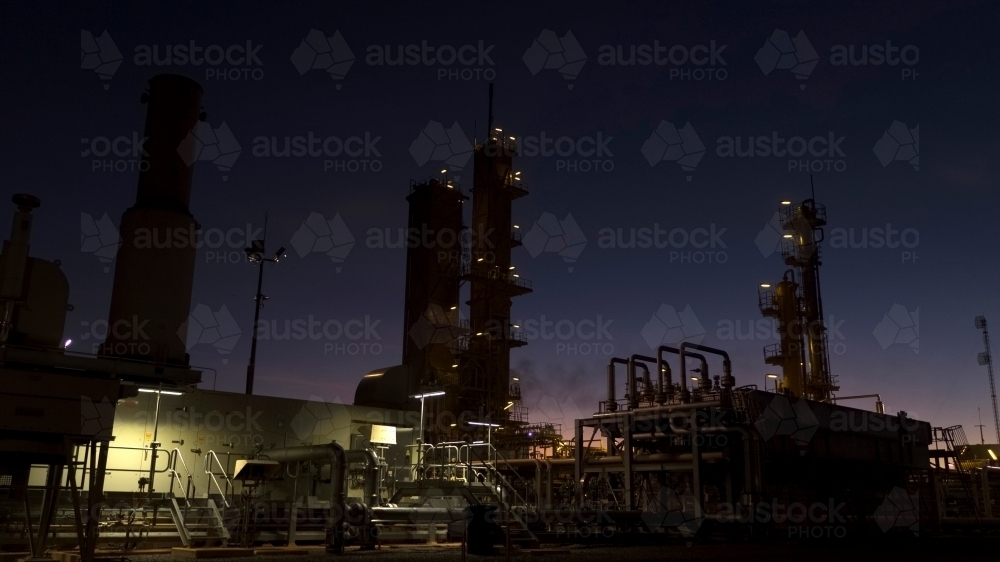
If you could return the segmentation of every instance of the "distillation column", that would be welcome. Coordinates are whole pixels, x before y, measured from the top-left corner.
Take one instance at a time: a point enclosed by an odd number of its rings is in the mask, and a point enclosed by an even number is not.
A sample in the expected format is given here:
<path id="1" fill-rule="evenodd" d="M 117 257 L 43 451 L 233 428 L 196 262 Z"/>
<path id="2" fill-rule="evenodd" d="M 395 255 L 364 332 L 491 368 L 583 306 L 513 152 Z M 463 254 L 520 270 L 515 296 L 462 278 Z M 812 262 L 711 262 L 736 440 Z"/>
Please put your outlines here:
<path id="1" fill-rule="evenodd" d="M 492 89 L 491 85 L 489 129 L 486 140 L 475 147 L 471 250 L 465 270 L 465 279 L 470 280 L 470 332 L 468 350 L 463 356 L 462 373 L 462 386 L 470 391 L 462 409 L 499 422 L 506 414 L 509 390 L 510 349 L 526 343 L 512 332 L 510 322 L 511 298 L 531 291 L 529 283 L 517 274 L 511 262 L 511 249 L 519 243 L 512 232 L 512 201 L 528 194 L 513 168 L 513 158 L 517 152 L 516 140 L 492 125 Z"/>
<path id="2" fill-rule="evenodd" d="M 781 211 L 781 223 L 787 234 L 783 241 L 782 254 L 786 263 L 798 269 L 802 292 L 800 328 L 806 341 L 806 357 L 808 361 L 808 372 L 803 389 L 805 397 L 819 401 L 828 401 L 834 391 L 839 390 L 830 372 L 827 336 L 824 320 L 819 276 L 820 258 L 820 245 L 826 220 L 825 207 L 810 199 L 798 205 L 783 204 Z"/>

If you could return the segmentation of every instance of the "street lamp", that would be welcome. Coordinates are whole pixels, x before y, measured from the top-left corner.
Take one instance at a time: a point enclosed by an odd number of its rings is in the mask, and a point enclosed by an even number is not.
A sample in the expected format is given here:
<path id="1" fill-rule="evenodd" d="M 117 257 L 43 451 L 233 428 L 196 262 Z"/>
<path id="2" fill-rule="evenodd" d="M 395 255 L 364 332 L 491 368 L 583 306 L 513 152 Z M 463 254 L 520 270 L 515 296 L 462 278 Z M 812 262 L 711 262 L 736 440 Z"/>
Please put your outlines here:
<path id="1" fill-rule="evenodd" d="M 411 398 L 420 400 L 420 422 L 419 433 L 418 464 L 422 463 L 422 454 L 424 442 L 424 413 L 425 399 L 432 397 L 442 396 L 446 393 L 443 391 L 430 391 L 419 394 L 409 396 Z"/>
<path id="2" fill-rule="evenodd" d="M 767 379 L 773 379 L 775 380 L 774 385 L 775 383 L 775 391 L 777 394 L 777 389 L 778 381 L 777 383 L 778 375 L 774 374 L 767 374 L 766 377 L 765 381 L 764 390 L 767 391 Z"/>
<path id="3" fill-rule="evenodd" d="M 258 331 L 259 311 L 263 306 L 263 302 L 269 298 L 261 293 L 262 287 L 263 267 L 265 262 L 277 263 L 284 256 L 285 248 L 281 246 L 270 259 L 263 256 L 265 240 L 261 239 L 252 241 L 251 246 L 245 249 L 248 259 L 252 263 L 257 263 L 259 268 L 257 290 L 255 296 L 255 311 L 252 335 L 250 359 L 247 369 L 246 386 L 246 395 L 252 395 L 253 389 Z M 264 236 L 266 240 L 267 215 L 265 213 Z"/>

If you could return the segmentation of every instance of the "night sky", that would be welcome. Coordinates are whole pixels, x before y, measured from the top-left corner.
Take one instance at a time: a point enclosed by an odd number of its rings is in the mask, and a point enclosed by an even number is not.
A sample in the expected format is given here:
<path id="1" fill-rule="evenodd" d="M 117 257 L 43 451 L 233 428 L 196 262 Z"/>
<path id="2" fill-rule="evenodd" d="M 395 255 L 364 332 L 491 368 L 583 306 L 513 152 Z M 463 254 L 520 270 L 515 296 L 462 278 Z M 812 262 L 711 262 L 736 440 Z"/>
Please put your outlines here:
<path id="1" fill-rule="evenodd" d="M 258 347 L 257 393 L 350 402 L 363 373 L 401 362 L 405 251 L 397 243 L 406 221 L 409 183 L 441 172 L 471 188 L 471 140 L 486 133 L 488 83 L 495 83 L 495 124 L 522 141 L 525 154 L 515 159 L 531 194 L 514 203 L 516 222 L 531 242 L 513 252 L 519 275 L 534 282 L 534 293 L 515 299 L 513 317 L 528 333 L 530 344 L 511 353 L 534 421 L 562 422 L 597 410 L 609 357 L 643 353 L 679 334 L 731 352 L 737 384 L 762 384 L 768 371 L 760 348 L 777 340 L 757 309 L 757 284 L 779 280 L 785 268 L 775 247 L 780 235 L 768 225 L 782 200 L 810 197 L 810 172 L 828 215 L 821 276 L 831 344 L 831 365 L 845 395 L 881 393 L 889 414 L 901 410 L 935 425 L 964 425 L 971 442 L 979 441 L 977 407 L 993 440 L 987 369 L 976 362 L 984 343 L 972 319 L 982 313 L 1000 331 L 997 195 L 997 6 L 992 2 L 769 3 L 698 3 L 697 7 L 635 3 L 339 3 L 294 4 L 174 2 L 170 8 L 93 2 L 75 9 L 8 3 L 2 8 L 3 201 L 19 191 L 40 196 L 31 253 L 60 261 L 72 287 L 65 335 L 80 352 L 101 341 L 112 289 L 114 228 L 134 199 L 138 174 L 133 137 L 142 137 L 146 107 L 138 102 L 149 78 L 160 73 L 184 74 L 202 83 L 207 122 L 219 137 L 206 140 L 195 169 L 190 209 L 203 230 L 191 306 L 221 324 L 190 349 L 192 364 L 208 369 L 203 386 L 242 392 L 250 344 L 256 271 L 243 257 L 248 238 L 259 238 L 268 212 L 267 251 L 286 246 L 288 258 L 264 272 L 266 330 Z M 298 321 L 327 323 L 331 336 L 299 337 L 284 328 Z M 280 156 L 289 137 L 315 138 L 313 154 Z M 667 247 L 626 247 L 658 228 Z M 315 234 L 302 225 L 314 212 L 334 230 Z M 173 48 L 194 43 L 200 64 Z M 446 129 L 454 134 L 436 149 L 432 137 Z"/>

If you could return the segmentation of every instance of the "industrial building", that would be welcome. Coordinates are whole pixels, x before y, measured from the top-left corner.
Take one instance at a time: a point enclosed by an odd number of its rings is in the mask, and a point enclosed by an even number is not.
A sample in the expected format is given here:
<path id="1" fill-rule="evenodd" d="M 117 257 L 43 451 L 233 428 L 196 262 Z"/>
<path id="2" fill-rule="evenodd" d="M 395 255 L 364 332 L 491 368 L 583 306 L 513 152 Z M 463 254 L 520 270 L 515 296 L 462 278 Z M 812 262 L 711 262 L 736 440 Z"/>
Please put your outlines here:
<path id="1" fill-rule="evenodd" d="M 783 273 L 780 282 L 760 284 L 760 314 L 777 319 L 781 341 L 763 350 L 763 362 L 780 370 L 773 391 L 749 383 L 724 350 L 688 342 L 657 348 L 655 355 L 612 358 L 606 369 L 607 392 L 589 417 L 576 420 L 570 439 L 554 424 L 529 424 L 519 382 L 510 375 L 510 352 L 527 341 L 510 319 L 514 298 L 534 290 L 510 258 L 521 237 L 512 220 L 512 205 L 529 192 L 516 168 L 518 137 L 494 123 L 490 90 L 488 134 L 474 145 L 471 198 L 447 172 L 411 184 L 408 195 L 410 231 L 442 233 L 432 245 L 409 244 L 406 257 L 403 353 L 399 363 L 360 376 L 353 405 L 204 390 L 183 345 L 194 277 L 194 248 L 143 248 L 133 242 L 139 228 L 191 230 L 198 224 L 189 210 L 191 172 L 177 148 L 202 115 L 200 86 L 188 78 L 163 74 L 150 80 L 146 129 L 148 152 L 134 203 L 123 216 L 108 323 L 148 322 L 149 329 L 115 331 L 96 356 L 71 352 L 62 344 L 69 285 L 58 264 L 30 255 L 31 220 L 42 202 L 29 195 L 17 195 L 10 238 L 4 242 L 0 291 L 0 453 L 1 550 L 29 550 L 37 560 L 51 549 L 76 549 L 89 562 L 98 546 L 252 546 L 258 544 L 321 544 L 334 553 L 397 541 L 457 541 L 470 552 L 490 552 L 495 545 L 641 540 L 664 541 L 711 536 L 768 538 L 797 533 L 853 536 L 948 533 L 956 529 L 995 530 L 1000 522 L 1000 447 L 968 445 L 961 427 L 937 428 L 902 413 L 885 413 L 879 396 L 874 411 L 847 407 L 830 365 L 820 281 L 821 230 L 827 219 L 825 206 L 811 199 L 781 204 Z"/>

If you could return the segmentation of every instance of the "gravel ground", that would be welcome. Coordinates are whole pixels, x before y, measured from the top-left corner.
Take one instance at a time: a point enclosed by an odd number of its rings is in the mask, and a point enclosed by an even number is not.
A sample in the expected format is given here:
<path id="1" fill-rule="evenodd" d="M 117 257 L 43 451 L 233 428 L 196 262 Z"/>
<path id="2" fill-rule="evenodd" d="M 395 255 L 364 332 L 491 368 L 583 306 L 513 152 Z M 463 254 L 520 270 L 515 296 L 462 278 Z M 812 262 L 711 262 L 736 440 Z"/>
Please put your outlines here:
<path id="1" fill-rule="evenodd" d="M 786 562 L 865 562 L 869 561 L 888 562 L 939 562 L 963 555 L 980 555 L 1000 551 L 1000 541 L 964 540 L 930 545 L 907 545 L 895 546 L 883 543 L 872 546 L 825 543 L 711 544 L 658 546 L 583 547 L 553 547 L 570 553 L 530 553 L 514 550 L 509 559 L 517 562 L 546 559 L 577 562 L 654 561 L 710 561 L 725 560 Z M 273 555 L 253 557 L 218 559 L 227 562 L 316 562 L 321 558 L 325 560 L 346 559 L 364 560 L 368 562 L 460 562 L 462 557 L 460 549 L 453 546 L 388 546 L 376 551 L 348 550 L 342 558 L 319 551 L 305 555 Z M 134 562 L 178 562 L 182 560 L 164 554 L 128 556 Z M 498 562 L 507 560 L 502 551 L 498 550 L 498 554 L 490 557 L 467 556 L 469 562 Z"/>

